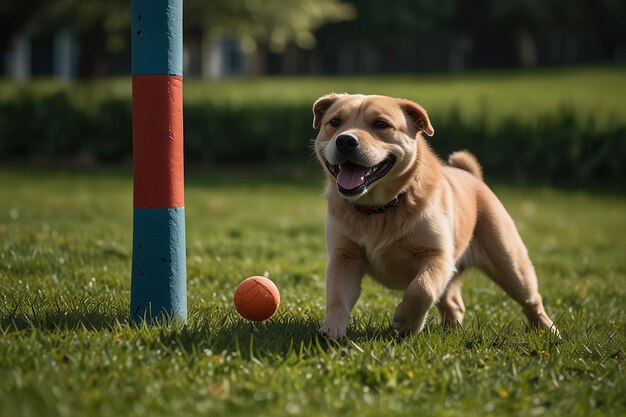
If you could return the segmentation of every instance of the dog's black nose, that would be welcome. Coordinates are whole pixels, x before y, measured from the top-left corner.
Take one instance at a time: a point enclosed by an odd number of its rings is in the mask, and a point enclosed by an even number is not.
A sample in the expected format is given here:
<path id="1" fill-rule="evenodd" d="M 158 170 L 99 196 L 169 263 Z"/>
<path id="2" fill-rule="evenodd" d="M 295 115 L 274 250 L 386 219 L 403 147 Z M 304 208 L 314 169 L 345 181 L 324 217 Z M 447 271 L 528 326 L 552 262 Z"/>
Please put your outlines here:
<path id="1" fill-rule="evenodd" d="M 359 146 L 359 142 L 356 137 L 349 134 L 342 134 L 336 138 L 336 147 L 339 152 L 344 154 L 352 151 Z"/>

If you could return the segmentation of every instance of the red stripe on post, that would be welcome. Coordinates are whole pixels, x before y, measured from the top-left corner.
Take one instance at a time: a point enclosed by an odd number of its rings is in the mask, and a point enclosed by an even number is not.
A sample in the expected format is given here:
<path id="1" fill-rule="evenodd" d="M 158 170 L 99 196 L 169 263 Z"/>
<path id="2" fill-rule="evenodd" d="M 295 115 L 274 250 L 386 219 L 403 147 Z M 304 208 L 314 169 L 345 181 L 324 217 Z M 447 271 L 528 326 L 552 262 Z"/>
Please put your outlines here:
<path id="1" fill-rule="evenodd" d="M 184 207 L 183 125 L 182 102 L 182 76 L 160 75 L 135 75 L 132 82 L 133 100 L 133 152 L 134 174 L 134 208 L 175 208 Z"/>

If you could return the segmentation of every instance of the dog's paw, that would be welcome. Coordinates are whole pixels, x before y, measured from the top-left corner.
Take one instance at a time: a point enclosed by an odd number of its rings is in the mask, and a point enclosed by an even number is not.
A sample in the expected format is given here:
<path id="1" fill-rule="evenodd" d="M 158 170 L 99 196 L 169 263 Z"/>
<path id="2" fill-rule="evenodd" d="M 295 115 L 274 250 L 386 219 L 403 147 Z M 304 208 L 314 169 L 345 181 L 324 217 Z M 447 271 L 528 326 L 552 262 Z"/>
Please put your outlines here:
<path id="1" fill-rule="evenodd" d="M 396 309 L 393 318 L 392 325 L 400 337 L 403 337 L 413 333 L 418 333 L 422 329 L 424 320 L 415 317 L 416 313 L 407 309 L 405 303 L 401 302 Z"/>
<path id="2" fill-rule="evenodd" d="M 347 328 L 342 329 L 335 327 L 331 327 L 326 325 L 322 325 L 318 330 L 318 333 L 323 337 L 335 340 L 341 339 L 345 337 L 347 332 Z"/>
<path id="3" fill-rule="evenodd" d="M 399 337 L 402 338 L 418 331 L 415 325 L 406 321 L 397 320 L 393 319 L 392 326 L 396 332 Z"/>

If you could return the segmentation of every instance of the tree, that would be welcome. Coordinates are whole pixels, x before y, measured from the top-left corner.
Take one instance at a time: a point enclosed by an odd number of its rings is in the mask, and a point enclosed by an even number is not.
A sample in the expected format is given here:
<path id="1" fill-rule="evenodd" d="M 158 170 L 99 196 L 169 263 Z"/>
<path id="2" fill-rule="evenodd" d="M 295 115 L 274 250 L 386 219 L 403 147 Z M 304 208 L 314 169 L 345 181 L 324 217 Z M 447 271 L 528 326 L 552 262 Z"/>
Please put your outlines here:
<path id="1" fill-rule="evenodd" d="M 326 23 L 354 17 L 354 11 L 351 6 L 338 0 L 184 0 L 184 16 L 183 23 L 186 31 L 192 33 L 206 32 L 213 36 L 229 36 L 239 39 L 246 50 L 251 51 L 259 44 L 267 44 L 274 51 L 282 51 L 288 43 L 295 42 L 299 47 L 309 48 L 315 45 L 314 30 Z M 0 11 L 0 34 L 5 42 L 14 34 L 24 32 L 35 34 L 61 27 L 71 28 L 79 37 L 81 46 L 79 75 L 84 78 L 95 78 L 105 76 L 107 54 L 121 51 L 128 46 L 130 21 L 130 0 L 33 0 L 1 2 Z"/>
<path id="2" fill-rule="evenodd" d="M 525 67 L 532 67 L 537 65 L 537 59 L 536 36 L 541 29 L 548 27 L 551 21 L 551 6 L 550 1 L 542 0 L 491 0 L 491 7 L 495 20 L 504 22 L 512 27 L 514 33 L 518 62 Z"/>
<path id="3" fill-rule="evenodd" d="M 447 36 L 447 25 L 455 11 L 458 0 L 386 0 L 382 2 L 378 0 L 351 0 L 358 15 L 357 19 L 326 26 L 320 30 L 318 36 L 323 48 L 320 52 L 326 71 L 344 73 L 373 73 L 393 69 L 396 62 L 402 60 L 409 65 L 419 60 L 416 56 L 414 47 L 422 37 L 431 35 L 440 36 Z"/>
<path id="4" fill-rule="evenodd" d="M 268 44 L 273 52 L 282 52 L 290 41 L 303 48 L 312 48 L 315 44 L 314 30 L 327 23 L 350 19 L 355 17 L 354 7 L 339 0 L 219 0 L 185 0 L 184 19 L 186 28 L 192 30 L 202 29 L 212 36 L 217 37 L 230 36 L 240 40 L 245 51 L 252 51 L 261 43 Z"/>
<path id="5" fill-rule="evenodd" d="M 38 14 L 45 4 L 46 0 L 34 0 L 30 1 L 6 1 L 0 2 L 0 46 L 7 46 L 13 36 L 20 32 L 28 29 L 32 16 Z"/>
<path id="6" fill-rule="evenodd" d="M 328 30 L 344 38 L 381 44 L 397 42 L 398 37 L 409 35 L 417 36 L 427 33 L 440 31 L 443 24 L 448 21 L 457 7 L 458 0 L 387 0 L 383 2 L 376 0 L 351 0 L 358 15 L 357 19 L 341 23 Z"/>
<path id="7" fill-rule="evenodd" d="M 222 38 L 235 38 L 239 41 L 243 49 L 252 59 L 248 60 L 248 70 L 255 75 L 264 72 L 266 54 L 267 50 L 277 53 L 283 53 L 283 67 L 286 69 L 294 66 L 294 56 L 292 44 L 304 49 L 311 49 L 317 44 L 313 32 L 324 24 L 355 18 L 354 7 L 339 0 L 210 0 L 185 0 L 184 18 L 186 30 L 191 34 L 188 38 L 194 38 L 205 47 Z"/>
<path id="8" fill-rule="evenodd" d="M 106 64 L 107 54 L 121 51 L 127 44 L 130 22 L 129 0 L 36 0 L 27 2 L 21 1 L 8 2 L 9 6 L 0 6 L 0 22 L 8 22 L 2 26 L 3 37 L 9 38 L 18 33 L 24 33 L 30 35 L 36 35 L 53 31 L 58 28 L 68 28 L 78 34 L 80 41 L 80 53 L 79 76 L 86 78 L 96 78 L 106 75 Z"/>
<path id="9" fill-rule="evenodd" d="M 127 46 L 130 23 L 130 2 L 126 0 L 52 0 L 51 13 L 56 13 L 56 20 L 68 25 L 79 34 L 80 44 L 79 76 L 83 78 L 98 78 L 107 75 L 107 54 L 119 52 Z"/>

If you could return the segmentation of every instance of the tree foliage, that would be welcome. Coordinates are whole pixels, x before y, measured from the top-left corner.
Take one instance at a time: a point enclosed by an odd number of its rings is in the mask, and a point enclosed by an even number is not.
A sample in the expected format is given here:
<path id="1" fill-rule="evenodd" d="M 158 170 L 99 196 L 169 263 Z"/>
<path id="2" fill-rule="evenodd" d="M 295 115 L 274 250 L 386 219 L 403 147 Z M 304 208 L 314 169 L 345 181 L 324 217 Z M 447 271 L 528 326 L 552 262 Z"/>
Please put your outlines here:
<path id="1" fill-rule="evenodd" d="M 340 23 L 338 30 L 342 36 L 362 40 L 380 41 L 384 42 L 395 38 L 399 35 L 417 35 L 429 32 L 435 32 L 445 30 L 445 23 L 450 21 L 458 7 L 459 0 L 423 0 L 419 1 L 407 0 L 387 0 L 383 2 L 376 0 L 351 0 L 358 16 L 356 20 Z"/>
<path id="2" fill-rule="evenodd" d="M 304 48 L 312 48 L 315 44 L 314 31 L 326 23 L 355 18 L 354 7 L 339 0 L 185 0 L 183 25 L 187 31 L 204 32 L 214 36 L 230 36 L 240 40 L 245 49 L 253 50 L 258 43 L 266 43 L 276 52 L 282 51 L 289 42 Z M 128 0 L 33 0 L 29 2 L 10 1 L 0 3 L 0 39 L 6 44 L 16 33 L 38 34 L 52 31 L 56 28 L 71 28 L 81 39 L 81 75 L 86 77 L 101 76 L 106 72 L 104 56 L 108 53 L 116 53 L 128 46 L 130 19 L 130 5 Z"/>
<path id="3" fill-rule="evenodd" d="M 242 43 L 244 49 L 253 50 L 259 42 L 268 44 L 273 51 L 281 52 L 289 42 L 293 42 L 304 49 L 315 46 L 314 30 L 327 23 L 355 18 L 355 10 L 351 5 L 338 0 L 301 0 L 297 1 L 267 0 L 185 0 L 184 16 L 185 26 L 190 29 L 203 29 L 213 36 L 228 36 L 238 38 Z"/>
<path id="4" fill-rule="evenodd" d="M 317 35 L 333 42 L 352 41 L 370 45 L 394 45 L 398 40 L 433 34 L 455 38 L 464 38 L 477 49 L 488 49 L 493 42 L 521 36 L 532 43 L 535 37 L 561 33 L 565 36 L 594 33 L 600 40 L 603 56 L 610 59 L 623 53 L 626 42 L 626 1 L 619 0 L 387 0 L 383 2 L 376 0 L 184 0 L 184 26 L 186 33 L 196 36 L 203 34 L 215 37 L 230 37 L 240 40 L 244 50 L 250 51 L 260 44 L 280 53 L 289 43 L 302 48 L 312 48 L 316 45 L 315 31 L 327 23 L 338 23 L 327 27 Z M 70 28 L 79 35 L 85 65 L 94 60 L 102 65 L 101 54 L 119 52 L 128 47 L 130 19 L 129 0 L 9 0 L 0 2 L 0 44 L 6 45 L 16 33 L 34 34 L 48 33 L 57 28 Z M 86 69 L 81 73 L 97 72 L 97 68 Z"/>
<path id="5" fill-rule="evenodd" d="M 0 2 L 0 46 L 4 46 L 8 44 L 12 37 L 19 32 L 29 31 L 33 17 L 40 14 L 47 0 L 36 0 L 28 1 L 11 0 Z"/>

